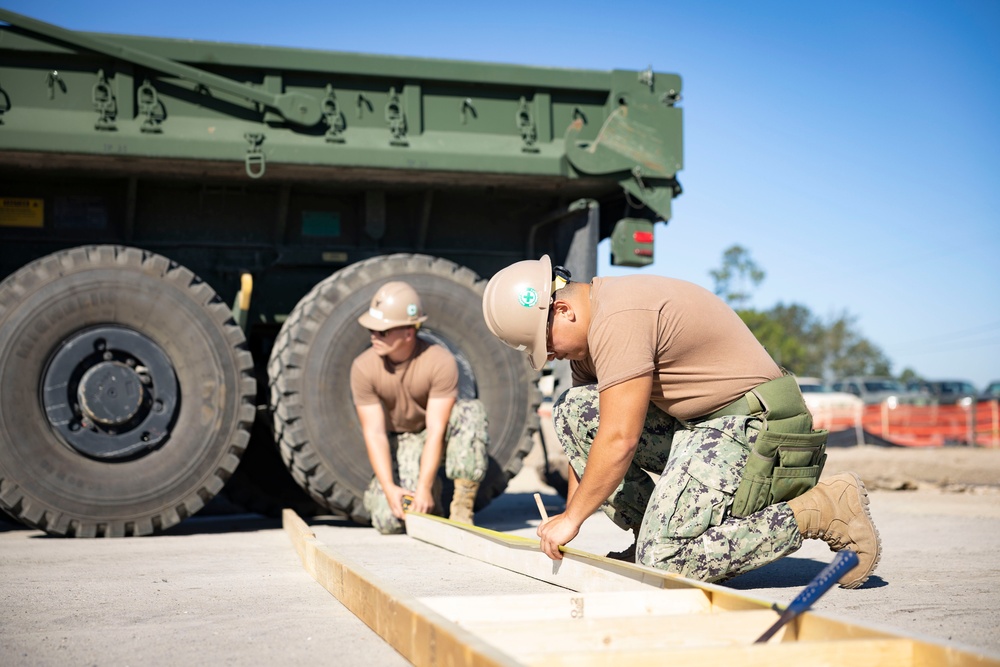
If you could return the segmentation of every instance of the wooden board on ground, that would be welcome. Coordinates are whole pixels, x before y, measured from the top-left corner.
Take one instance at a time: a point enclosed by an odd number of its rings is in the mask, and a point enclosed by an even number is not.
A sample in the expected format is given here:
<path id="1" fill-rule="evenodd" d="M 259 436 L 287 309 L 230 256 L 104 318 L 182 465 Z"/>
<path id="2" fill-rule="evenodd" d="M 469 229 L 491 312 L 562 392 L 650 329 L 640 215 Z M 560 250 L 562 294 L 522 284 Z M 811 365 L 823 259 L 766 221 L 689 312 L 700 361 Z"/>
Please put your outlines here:
<path id="1" fill-rule="evenodd" d="M 563 587 L 565 592 L 529 595 L 408 597 L 397 592 L 328 545 L 324 545 L 295 513 L 286 509 L 283 523 L 308 573 L 414 665 L 536 665 L 611 666 L 736 664 L 762 667 L 777 664 L 875 666 L 986 665 L 1000 667 L 1000 661 L 937 642 L 899 635 L 806 612 L 784 627 L 766 644 L 753 643 L 778 617 L 771 605 L 725 588 L 567 548 L 562 562 L 554 564 L 541 552 L 537 541 L 418 514 L 407 515 L 407 534 L 425 542 Z"/>

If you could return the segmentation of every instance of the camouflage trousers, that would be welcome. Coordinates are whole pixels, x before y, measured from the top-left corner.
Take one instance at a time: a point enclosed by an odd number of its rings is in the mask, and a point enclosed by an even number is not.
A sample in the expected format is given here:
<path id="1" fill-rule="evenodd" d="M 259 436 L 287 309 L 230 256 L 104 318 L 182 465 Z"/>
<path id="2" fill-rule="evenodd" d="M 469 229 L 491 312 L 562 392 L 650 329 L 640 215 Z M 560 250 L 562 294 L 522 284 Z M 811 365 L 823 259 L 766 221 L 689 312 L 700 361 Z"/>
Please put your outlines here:
<path id="1" fill-rule="evenodd" d="M 760 429 L 760 419 L 747 416 L 728 416 L 693 424 L 682 423 L 651 403 L 636 452 L 623 480 L 601 507 L 617 526 L 637 533 L 637 562 L 702 581 L 719 582 L 770 563 L 797 550 L 803 542 L 790 507 L 785 503 L 776 503 L 742 519 L 731 516 L 730 510 L 748 455 Z M 552 406 L 556 434 L 576 474 L 582 477 L 599 422 L 599 400 L 595 384 L 568 389 Z"/>
<path id="2" fill-rule="evenodd" d="M 479 400 L 458 400 L 452 408 L 445 434 L 444 464 L 446 478 L 481 482 L 485 477 L 488 461 L 488 426 L 485 408 Z M 389 434 L 390 455 L 393 461 L 393 473 L 396 483 L 404 488 L 415 489 L 418 480 L 421 458 L 426 440 L 426 431 L 411 433 Z M 373 476 L 364 494 L 363 505 L 369 512 L 373 526 L 382 534 L 404 533 L 404 524 L 392 514 L 388 501 L 377 479 Z M 436 513 L 441 511 L 440 482 L 435 480 L 433 492 Z"/>

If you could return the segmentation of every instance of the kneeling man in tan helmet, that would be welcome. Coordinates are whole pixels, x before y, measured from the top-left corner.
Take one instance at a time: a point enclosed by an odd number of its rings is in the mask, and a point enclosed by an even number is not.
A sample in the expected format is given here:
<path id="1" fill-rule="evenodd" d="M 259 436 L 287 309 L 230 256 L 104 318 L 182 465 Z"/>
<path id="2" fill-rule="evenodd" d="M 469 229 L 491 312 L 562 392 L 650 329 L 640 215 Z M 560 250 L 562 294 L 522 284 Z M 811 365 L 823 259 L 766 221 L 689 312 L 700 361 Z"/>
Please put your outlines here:
<path id="1" fill-rule="evenodd" d="M 364 494 L 363 504 L 371 516 L 372 525 L 383 534 L 404 532 L 404 509 L 425 513 L 442 513 L 438 472 L 443 458 L 447 478 L 454 481 L 454 494 L 450 509 L 450 519 L 472 524 L 476 494 L 487 469 L 488 436 L 486 410 L 479 400 L 458 400 L 458 367 L 454 356 L 446 349 L 417 337 L 418 329 L 427 319 L 417 292 L 406 282 L 394 281 L 381 286 L 368 309 L 357 321 L 370 332 L 371 346 L 354 359 L 350 375 L 351 389 L 374 476 Z"/>

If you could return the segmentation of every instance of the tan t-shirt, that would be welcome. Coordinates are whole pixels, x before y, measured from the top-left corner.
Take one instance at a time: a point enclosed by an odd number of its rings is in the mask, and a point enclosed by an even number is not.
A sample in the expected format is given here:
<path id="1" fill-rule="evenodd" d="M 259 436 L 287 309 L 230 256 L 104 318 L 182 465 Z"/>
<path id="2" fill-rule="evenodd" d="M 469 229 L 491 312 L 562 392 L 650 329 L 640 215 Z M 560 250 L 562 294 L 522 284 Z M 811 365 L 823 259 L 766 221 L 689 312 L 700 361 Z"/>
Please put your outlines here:
<path id="1" fill-rule="evenodd" d="M 588 333 L 589 359 L 571 362 L 574 386 L 597 382 L 599 392 L 625 381 L 653 372 L 652 402 L 672 416 L 681 419 L 693 419 L 707 415 L 727 405 L 763 382 L 781 377 L 780 369 L 735 312 L 723 300 L 704 288 L 682 280 L 658 276 L 633 276 L 593 279 L 590 294 L 591 321 Z"/>
<path id="2" fill-rule="evenodd" d="M 409 360 L 396 364 L 376 354 L 370 347 L 352 362 L 350 378 L 354 404 L 358 406 L 381 403 L 386 416 L 386 432 L 420 432 L 426 428 L 426 407 L 429 398 L 458 397 L 458 369 L 454 356 L 444 347 L 418 339 L 414 354 Z"/>

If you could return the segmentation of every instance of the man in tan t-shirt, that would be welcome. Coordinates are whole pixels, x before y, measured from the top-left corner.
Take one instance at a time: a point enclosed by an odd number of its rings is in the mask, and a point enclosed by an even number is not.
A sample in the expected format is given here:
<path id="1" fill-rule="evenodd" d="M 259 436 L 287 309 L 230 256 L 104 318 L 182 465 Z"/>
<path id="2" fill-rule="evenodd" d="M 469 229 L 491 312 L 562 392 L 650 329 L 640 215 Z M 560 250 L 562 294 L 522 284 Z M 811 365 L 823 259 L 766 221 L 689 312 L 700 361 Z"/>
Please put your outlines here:
<path id="1" fill-rule="evenodd" d="M 353 361 L 350 375 L 351 389 L 374 476 L 364 495 L 363 504 L 371 516 L 372 525 L 383 534 L 404 532 L 404 510 L 428 513 L 440 511 L 440 490 L 436 475 L 444 456 L 446 476 L 454 481 L 454 494 L 450 509 L 450 519 L 472 524 L 476 493 L 486 471 L 488 437 L 485 409 L 479 400 L 458 400 L 458 368 L 454 356 L 442 346 L 431 344 L 417 336 L 418 327 L 426 320 L 418 294 L 406 282 L 394 281 L 384 284 L 374 296 L 369 310 L 357 320 L 371 333 L 371 346 Z"/>
<path id="2" fill-rule="evenodd" d="M 590 284 L 568 282 L 569 275 L 544 257 L 507 266 L 489 281 L 484 296 L 484 318 L 491 331 L 509 346 L 526 351 L 536 371 L 549 359 L 570 359 L 574 384 L 553 405 L 554 427 L 572 467 L 566 510 L 538 527 L 542 548 L 553 560 L 562 558 L 559 548 L 576 537 L 584 520 L 600 507 L 620 527 L 635 532 L 634 552 L 619 555 L 644 564 L 706 581 L 721 581 L 776 560 L 800 548 L 803 538 L 822 538 L 835 550 L 849 548 L 858 554 L 860 563 L 840 579 L 841 586 L 852 589 L 866 582 L 881 556 L 880 539 L 869 514 L 867 492 L 855 473 L 842 473 L 818 482 L 825 458 L 826 431 L 813 431 L 812 420 L 793 377 L 784 375 L 735 312 L 714 294 L 689 282 L 657 276 L 596 277 Z"/>

